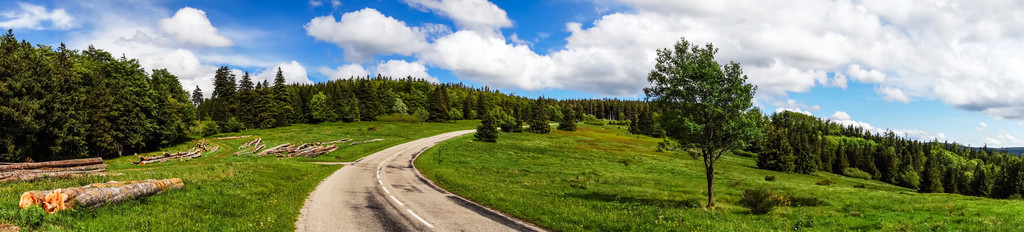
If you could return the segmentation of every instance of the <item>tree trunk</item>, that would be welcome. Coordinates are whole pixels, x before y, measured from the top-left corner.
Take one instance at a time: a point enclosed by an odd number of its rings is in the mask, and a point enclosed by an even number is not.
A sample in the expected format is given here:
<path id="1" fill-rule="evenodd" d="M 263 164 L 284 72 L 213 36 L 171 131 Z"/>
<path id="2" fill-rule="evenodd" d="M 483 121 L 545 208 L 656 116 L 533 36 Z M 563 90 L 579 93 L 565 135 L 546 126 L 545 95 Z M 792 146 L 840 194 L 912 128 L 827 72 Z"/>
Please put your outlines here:
<path id="1" fill-rule="evenodd" d="M 46 194 L 42 204 L 45 211 L 49 213 L 54 213 L 66 209 L 77 207 L 86 207 L 90 208 L 99 207 L 108 204 L 113 204 L 133 199 L 146 197 L 162 193 L 167 190 L 172 189 L 179 189 L 184 186 L 182 180 L 178 178 L 158 180 L 149 180 L 140 182 L 114 183 L 105 185 L 101 183 L 98 188 L 94 185 L 54 190 Z"/>
<path id="2" fill-rule="evenodd" d="M 715 206 L 714 205 L 714 186 L 713 182 L 714 174 L 714 168 L 713 163 L 709 163 L 709 161 L 705 161 L 706 165 L 706 174 L 708 190 L 708 204 L 707 208 L 712 210 Z"/>
<path id="3" fill-rule="evenodd" d="M 90 165 L 97 164 L 102 164 L 103 162 L 102 158 L 97 157 L 95 158 L 89 158 L 79 159 L 65 160 L 44 162 L 26 163 L 17 163 L 5 165 L 0 165 L 0 172 L 4 172 L 8 171 L 28 169 L 51 168 L 69 167 L 78 166 Z"/>

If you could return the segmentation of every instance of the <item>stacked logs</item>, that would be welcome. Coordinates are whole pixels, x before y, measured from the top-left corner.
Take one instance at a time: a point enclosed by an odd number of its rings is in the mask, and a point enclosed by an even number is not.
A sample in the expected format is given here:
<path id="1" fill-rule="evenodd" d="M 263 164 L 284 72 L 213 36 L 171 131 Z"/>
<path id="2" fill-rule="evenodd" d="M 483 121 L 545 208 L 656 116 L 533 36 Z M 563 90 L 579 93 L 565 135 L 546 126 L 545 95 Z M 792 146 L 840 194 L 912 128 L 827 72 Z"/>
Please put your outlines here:
<path id="1" fill-rule="evenodd" d="M 334 151 L 338 149 L 337 145 L 323 146 L 306 143 L 298 146 L 294 146 L 289 143 L 285 143 L 265 150 L 259 153 L 261 155 L 275 155 L 279 157 L 305 157 L 314 158 L 327 153 Z"/>
<path id="2" fill-rule="evenodd" d="M 136 198 L 142 198 L 162 193 L 167 190 L 172 189 L 179 189 L 183 187 L 182 179 L 176 178 L 171 179 L 119 182 L 96 183 L 84 186 L 42 191 L 28 191 L 23 193 L 20 198 L 19 207 L 23 209 L 36 205 L 41 205 L 45 211 L 52 214 L 59 211 L 76 207 L 84 207 L 91 208 L 98 207 L 109 204 L 113 204 Z"/>
<path id="3" fill-rule="evenodd" d="M 23 163 L 11 163 L 0 166 L 0 183 L 11 181 L 23 181 L 47 177 L 60 177 L 64 178 L 73 177 L 79 177 L 87 175 L 105 175 L 106 166 L 103 162 L 102 158 L 97 157 L 95 158 L 90 158 L 66 160 L 43 162 Z"/>
<path id="4" fill-rule="evenodd" d="M 140 160 L 138 161 L 133 161 L 134 164 L 139 164 L 143 165 L 153 163 L 160 163 L 175 159 L 184 161 L 189 160 L 195 158 L 201 157 L 203 152 L 209 151 L 209 153 L 216 152 L 219 148 L 219 146 L 215 146 L 211 148 L 208 147 L 209 143 L 206 143 L 204 139 L 204 141 L 196 144 L 191 150 L 173 153 L 165 153 L 161 155 L 148 157 L 138 156 Z"/>
<path id="5" fill-rule="evenodd" d="M 263 142 L 262 138 L 258 137 L 256 139 L 246 143 L 239 147 L 238 146 L 238 151 L 233 154 L 233 155 L 237 156 L 239 155 L 250 154 L 256 153 L 257 151 L 266 147 L 264 143 Z"/>
<path id="6" fill-rule="evenodd" d="M 342 139 L 333 141 L 325 142 L 319 142 L 313 144 L 315 145 L 324 145 L 328 144 L 341 143 L 351 141 L 354 139 L 348 138 L 344 139 Z"/>

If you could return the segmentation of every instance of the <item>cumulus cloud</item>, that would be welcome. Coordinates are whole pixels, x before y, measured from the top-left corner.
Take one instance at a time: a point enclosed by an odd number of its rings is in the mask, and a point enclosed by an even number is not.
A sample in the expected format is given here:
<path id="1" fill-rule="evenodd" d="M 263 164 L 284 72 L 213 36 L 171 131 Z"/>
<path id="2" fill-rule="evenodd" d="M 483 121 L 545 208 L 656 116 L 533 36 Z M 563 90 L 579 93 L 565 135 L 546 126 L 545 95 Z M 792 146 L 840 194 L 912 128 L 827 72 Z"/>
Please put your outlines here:
<path id="1" fill-rule="evenodd" d="M 512 21 L 507 17 L 507 13 L 496 5 L 489 1 L 485 0 L 402 0 L 407 4 L 422 11 L 432 11 L 439 15 L 451 18 L 459 29 L 472 30 L 487 35 L 496 35 L 501 33 L 496 30 L 501 28 L 510 27 L 513 25 Z"/>
<path id="2" fill-rule="evenodd" d="M 376 69 L 378 73 L 384 76 L 389 76 L 395 78 L 404 78 L 410 76 L 417 78 L 421 78 L 435 83 L 439 82 L 437 78 L 431 76 L 427 73 L 427 69 L 424 65 L 417 62 L 409 62 L 402 60 L 390 60 L 388 61 L 379 63 Z"/>
<path id="3" fill-rule="evenodd" d="M 821 106 L 817 105 L 808 106 L 801 102 L 791 99 L 785 99 L 787 100 L 775 101 L 771 103 L 776 109 L 776 113 L 781 112 L 788 111 L 800 113 L 813 116 L 812 111 L 819 111 Z"/>
<path id="4" fill-rule="evenodd" d="M 178 41 L 185 44 L 215 47 L 224 47 L 233 45 L 233 41 L 223 36 L 218 34 L 218 29 L 211 24 L 204 11 L 189 7 L 185 7 L 180 9 L 170 18 L 161 19 L 158 24 L 161 31 L 170 35 Z"/>
<path id="5" fill-rule="evenodd" d="M 876 92 L 885 100 L 890 102 L 894 101 L 904 103 L 908 103 L 912 100 L 900 89 L 887 86 L 876 88 Z"/>
<path id="6" fill-rule="evenodd" d="M 63 8 L 47 11 L 46 7 L 40 5 L 36 5 L 28 3 L 19 2 L 17 3 L 19 10 L 11 10 L 0 13 L 0 15 L 4 20 L 0 22 L 0 28 L 10 29 L 16 29 L 21 28 L 37 30 L 50 29 L 58 29 L 65 30 L 75 27 L 74 18 L 66 12 Z"/>
<path id="7" fill-rule="evenodd" d="M 859 127 L 864 129 L 873 133 L 884 133 L 887 131 L 891 131 L 899 136 L 916 140 L 921 141 L 944 140 L 946 139 L 946 134 L 939 132 L 934 132 L 916 129 L 885 129 L 877 128 L 866 122 L 853 120 L 849 114 L 843 111 L 837 111 L 829 117 L 830 120 L 841 125 Z"/>
<path id="8" fill-rule="evenodd" d="M 266 80 L 271 83 L 273 83 L 279 68 L 281 70 L 287 84 L 297 83 L 306 84 L 313 83 L 308 78 L 306 68 L 293 59 L 291 62 L 281 63 L 271 68 L 266 69 L 258 74 L 255 75 L 254 82 Z"/>
<path id="9" fill-rule="evenodd" d="M 851 64 L 846 72 L 848 74 L 856 80 L 865 83 L 883 83 L 885 80 L 885 74 L 877 70 L 871 70 L 863 69 L 860 65 L 856 64 Z"/>
<path id="10" fill-rule="evenodd" d="M 366 8 L 359 11 L 344 13 L 338 21 L 332 16 L 322 16 L 314 18 L 304 26 L 308 34 L 318 40 L 333 43 L 345 50 L 345 59 L 351 62 L 363 62 L 371 60 L 375 54 L 384 55 L 397 54 L 410 55 L 423 49 L 428 46 L 424 33 L 406 25 L 406 23 L 385 15 L 372 8 Z"/>
<path id="11" fill-rule="evenodd" d="M 309 0 L 308 3 L 311 7 L 317 7 L 323 5 L 323 2 L 318 0 Z"/>
<path id="12" fill-rule="evenodd" d="M 352 78 L 365 77 L 370 75 L 368 71 L 362 66 L 358 64 L 347 64 L 349 65 L 340 66 L 336 68 L 321 67 L 317 69 L 320 73 L 328 77 L 332 80 L 345 79 Z"/>

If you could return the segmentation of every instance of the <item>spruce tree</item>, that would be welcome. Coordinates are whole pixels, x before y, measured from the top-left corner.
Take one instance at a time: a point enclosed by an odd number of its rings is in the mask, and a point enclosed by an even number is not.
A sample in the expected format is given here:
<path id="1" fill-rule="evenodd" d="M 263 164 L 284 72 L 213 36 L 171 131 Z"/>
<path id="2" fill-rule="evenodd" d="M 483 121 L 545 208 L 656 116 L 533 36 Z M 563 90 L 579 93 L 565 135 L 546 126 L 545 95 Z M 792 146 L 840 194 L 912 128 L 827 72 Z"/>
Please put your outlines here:
<path id="1" fill-rule="evenodd" d="M 447 87 L 444 83 L 436 87 L 432 93 L 429 98 L 428 105 L 430 117 L 429 121 L 434 122 L 446 122 L 450 120 L 450 116 L 449 112 L 450 110 L 449 97 L 447 91 Z"/>
<path id="2" fill-rule="evenodd" d="M 236 109 L 235 101 L 236 83 L 236 78 L 227 66 L 221 66 L 216 72 L 214 78 L 214 90 L 211 99 L 216 102 L 211 116 L 214 121 L 224 121 L 233 116 Z"/>
<path id="3" fill-rule="evenodd" d="M 936 158 L 934 154 L 927 157 L 927 161 L 925 163 L 925 168 L 922 174 L 921 179 L 921 186 L 918 192 L 927 193 L 940 193 L 944 192 L 944 190 L 941 179 L 941 173 L 938 168 L 939 163 L 935 161 Z"/>
<path id="4" fill-rule="evenodd" d="M 275 79 L 273 89 L 274 102 L 278 109 L 275 113 L 275 127 L 281 127 L 290 125 L 291 114 L 293 110 L 290 93 L 288 92 L 282 70 L 279 66 Z"/>
<path id="5" fill-rule="evenodd" d="M 481 141 L 488 142 L 495 142 L 498 136 L 498 132 L 497 130 L 498 124 L 495 113 L 490 113 L 484 114 L 480 126 L 478 126 L 474 137 Z"/>
<path id="6" fill-rule="evenodd" d="M 239 83 L 239 87 L 237 91 L 238 108 L 237 113 L 237 118 L 245 128 L 254 128 L 256 124 L 255 119 L 256 107 L 253 103 L 256 99 L 255 87 L 248 72 L 245 71 Z"/>
<path id="7" fill-rule="evenodd" d="M 562 111 L 562 117 L 559 122 L 557 129 L 565 131 L 576 131 L 577 127 L 576 122 L 576 114 L 573 109 L 569 107 L 565 107 Z"/>
<path id="8" fill-rule="evenodd" d="M 532 116 L 529 127 L 529 131 L 540 134 L 546 134 L 550 132 L 549 118 L 549 113 L 546 106 L 543 101 L 543 99 L 539 97 L 534 103 L 534 106 L 532 112 Z"/>

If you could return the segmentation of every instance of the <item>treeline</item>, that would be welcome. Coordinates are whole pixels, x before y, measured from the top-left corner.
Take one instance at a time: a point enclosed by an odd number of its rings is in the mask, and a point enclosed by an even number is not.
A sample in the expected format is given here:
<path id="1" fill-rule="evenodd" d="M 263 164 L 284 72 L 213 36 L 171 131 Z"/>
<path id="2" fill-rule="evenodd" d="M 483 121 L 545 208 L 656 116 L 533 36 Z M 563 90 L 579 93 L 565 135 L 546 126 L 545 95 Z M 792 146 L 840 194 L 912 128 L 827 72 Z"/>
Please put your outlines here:
<path id="1" fill-rule="evenodd" d="M 469 87 L 462 84 L 434 83 L 412 77 L 394 78 L 380 75 L 334 80 L 322 83 L 308 84 L 286 84 L 280 69 L 273 83 L 266 81 L 254 83 L 246 71 L 239 80 L 227 67 L 222 67 L 216 72 L 213 92 L 208 100 L 203 98 L 202 90 L 197 87 L 193 92 L 193 99 L 198 105 L 203 119 L 212 119 L 218 127 L 204 127 L 204 133 L 232 132 L 250 128 L 270 128 L 289 125 L 293 123 L 348 122 L 386 120 L 440 122 L 481 119 L 488 115 L 492 116 L 495 126 L 510 131 L 521 131 L 515 128 L 537 121 L 538 115 L 543 115 L 545 120 L 558 121 L 569 119 L 576 123 L 584 120 L 586 115 L 617 121 L 634 129 L 635 133 L 657 136 L 663 134 L 654 121 L 656 113 L 646 102 L 614 99 L 581 99 L 559 100 L 544 98 L 531 99 L 490 89 Z"/>
<path id="2" fill-rule="evenodd" d="M 50 160 L 100 156 L 126 155 L 176 143 L 186 139 L 189 126 L 195 119 L 195 107 L 189 103 L 188 93 L 182 88 L 176 77 L 163 70 L 154 70 L 148 74 L 135 59 L 113 57 L 110 53 L 91 47 L 83 51 L 69 50 L 63 44 L 55 50 L 50 47 L 17 40 L 9 29 L 0 40 L 0 161 Z"/>
<path id="3" fill-rule="evenodd" d="M 759 168 L 779 171 L 809 174 L 818 171 L 822 171 L 854 177 L 877 180 L 917 190 L 924 193 L 948 193 L 997 198 L 1019 198 L 1024 192 L 1024 173 L 1021 157 L 1004 152 L 987 149 L 976 149 L 953 143 L 933 141 L 928 142 L 918 141 L 902 137 L 890 131 L 879 134 L 854 126 L 844 126 L 838 123 L 788 111 L 771 115 L 766 126 L 766 139 L 761 143 L 746 149 L 758 153 L 757 164 Z"/>

